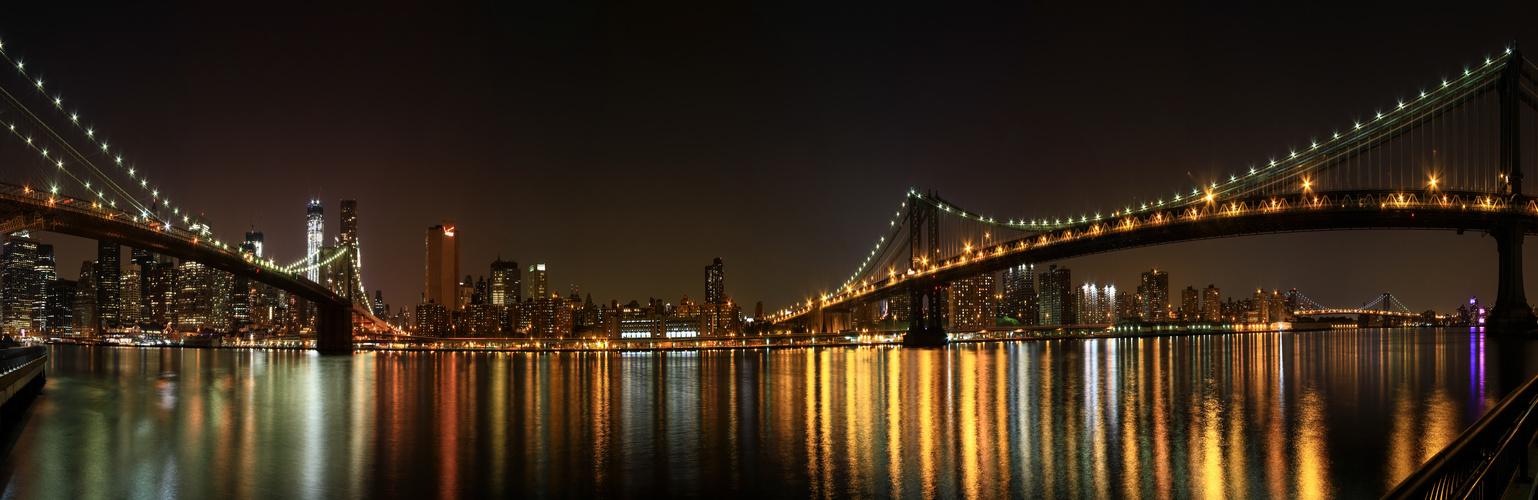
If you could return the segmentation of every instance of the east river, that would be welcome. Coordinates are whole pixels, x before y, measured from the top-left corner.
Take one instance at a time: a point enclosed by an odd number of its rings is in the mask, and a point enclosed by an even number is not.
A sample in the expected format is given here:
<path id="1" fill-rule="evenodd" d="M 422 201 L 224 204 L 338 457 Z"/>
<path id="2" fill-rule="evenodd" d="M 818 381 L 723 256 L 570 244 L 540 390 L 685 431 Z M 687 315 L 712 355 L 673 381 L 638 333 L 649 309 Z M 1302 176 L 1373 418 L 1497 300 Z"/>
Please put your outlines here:
<path id="1" fill-rule="evenodd" d="M 960 344 L 943 349 L 906 349 L 888 346 L 628 353 L 368 352 L 329 358 L 303 351 L 52 346 L 45 389 L 25 411 L 9 413 L 0 472 L 4 498 L 354 498 L 747 496 L 752 497 L 1352 497 L 1378 497 L 1453 439 L 1527 376 L 1528 345 L 1497 342 L 1466 330 L 1399 329 Z"/>

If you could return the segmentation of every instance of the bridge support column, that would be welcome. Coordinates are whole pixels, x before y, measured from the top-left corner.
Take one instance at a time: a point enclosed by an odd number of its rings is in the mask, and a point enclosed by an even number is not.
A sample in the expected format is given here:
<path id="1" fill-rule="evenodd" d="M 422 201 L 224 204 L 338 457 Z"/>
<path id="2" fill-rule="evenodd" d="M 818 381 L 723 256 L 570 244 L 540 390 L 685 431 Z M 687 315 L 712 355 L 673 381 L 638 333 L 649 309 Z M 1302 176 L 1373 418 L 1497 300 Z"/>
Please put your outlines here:
<path id="1" fill-rule="evenodd" d="M 1494 305 L 1487 318 L 1486 325 L 1492 333 L 1503 333 L 1522 334 L 1538 329 L 1538 318 L 1534 314 L 1525 296 L 1522 262 L 1522 245 L 1525 234 L 1523 228 L 1515 223 L 1491 232 L 1497 244 L 1499 256 L 1497 297 Z"/>
<path id="2" fill-rule="evenodd" d="M 942 322 L 944 316 L 937 311 L 941 304 L 940 295 L 945 291 L 934 278 L 918 278 L 909 283 L 910 309 L 910 321 L 908 331 L 903 338 L 902 344 L 907 347 L 934 347 L 945 346 L 948 342 L 948 337 Z M 926 312 L 926 298 L 928 307 Z"/>
<path id="3" fill-rule="evenodd" d="M 351 354 L 353 350 L 352 338 L 353 334 L 352 315 L 352 308 L 334 304 L 317 304 L 317 350 L 322 354 Z"/>

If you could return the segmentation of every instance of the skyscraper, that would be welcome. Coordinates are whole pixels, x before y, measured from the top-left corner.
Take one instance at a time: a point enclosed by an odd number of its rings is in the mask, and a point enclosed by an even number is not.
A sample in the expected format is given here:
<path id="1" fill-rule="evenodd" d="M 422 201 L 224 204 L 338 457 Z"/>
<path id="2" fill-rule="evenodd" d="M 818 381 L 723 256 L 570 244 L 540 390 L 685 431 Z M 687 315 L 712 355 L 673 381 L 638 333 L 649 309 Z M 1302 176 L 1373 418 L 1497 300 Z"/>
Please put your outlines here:
<path id="1" fill-rule="evenodd" d="M 490 301 L 492 305 L 502 306 L 517 305 L 521 300 L 521 274 L 517 263 L 512 261 L 503 261 L 499 258 L 491 264 L 491 277 L 489 287 Z"/>
<path id="2" fill-rule="evenodd" d="M 122 327 L 130 328 L 136 325 L 141 317 L 141 310 L 143 294 L 142 281 L 142 270 L 140 266 L 135 264 L 123 265 L 120 277 L 119 292 L 121 300 L 120 305 L 120 319 Z"/>
<path id="3" fill-rule="evenodd" d="M 97 303 L 99 328 L 104 332 L 108 329 L 120 327 L 120 313 L 121 309 L 120 292 L 121 247 L 118 243 L 102 240 L 98 240 L 98 252 L 96 280 Z"/>
<path id="4" fill-rule="evenodd" d="M 445 221 L 440 225 L 429 227 L 426 232 L 425 299 L 428 303 L 439 304 L 451 312 L 457 307 L 458 279 L 460 270 L 459 255 L 459 246 L 454 223 L 450 221 Z"/>
<path id="5" fill-rule="evenodd" d="M 546 265 L 542 263 L 529 266 L 528 270 L 529 274 L 529 293 L 528 298 L 538 299 L 543 298 L 549 298 L 549 293 L 547 284 Z"/>
<path id="6" fill-rule="evenodd" d="M 97 263 L 93 261 L 83 261 L 77 284 L 77 290 L 72 309 L 71 327 L 73 334 L 92 336 L 100 333 L 99 327 L 96 286 L 95 287 Z"/>
<path id="7" fill-rule="evenodd" d="M 705 267 L 706 280 L 705 303 L 712 304 L 722 303 L 726 302 L 726 297 L 724 283 L 724 272 L 722 259 L 718 257 L 714 259 L 713 263 Z"/>
<path id="8" fill-rule="evenodd" d="M 1210 283 L 1209 286 L 1202 290 L 1202 298 L 1203 320 L 1211 322 L 1223 321 L 1221 310 L 1221 303 L 1220 290 Z"/>
<path id="9" fill-rule="evenodd" d="M 36 262 L 38 258 L 38 241 L 13 235 L 4 245 L 0 260 L 3 265 L 3 276 L 0 276 L 0 323 L 5 334 L 18 335 L 33 328 L 33 318 L 35 302 Z"/>
<path id="10" fill-rule="evenodd" d="M 49 323 L 47 312 L 48 285 L 57 279 L 56 264 L 53 244 L 38 244 L 37 257 L 35 262 L 33 279 L 29 291 L 33 299 L 32 324 L 31 330 L 35 332 L 45 332 L 51 327 L 60 325 Z"/>
<path id="11" fill-rule="evenodd" d="M 1139 291 L 1142 297 L 1141 308 L 1142 318 L 1147 321 L 1160 322 L 1168 320 L 1169 306 L 1169 274 L 1153 269 L 1147 272 L 1142 273 Z"/>
<path id="12" fill-rule="evenodd" d="M 131 264 L 140 266 L 140 291 L 141 295 L 140 312 L 140 317 L 133 320 L 139 322 L 150 322 L 152 308 L 151 303 L 153 298 L 152 293 L 152 279 L 159 264 L 157 255 L 147 250 L 131 248 Z"/>
<path id="13" fill-rule="evenodd" d="M 341 219 L 340 223 L 339 246 L 348 253 L 347 258 L 351 263 L 350 267 L 343 269 L 341 274 L 343 281 L 341 288 L 345 296 L 353 297 L 356 302 L 367 305 L 368 301 L 361 280 L 361 257 L 359 252 L 358 225 L 358 214 L 357 199 L 342 199 L 340 203 Z"/>
<path id="14" fill-rule="evenodd" d="M 245 242 L 250 245 L 253 253 L 258 258 L 263 257 L 264 237 L 262 232 L 253 230 L 245 233 Z"/>
<path id="15" fill-rule="evenodd" d="M 320 248 L 323 244 L 323 204 L 318 200 L 312 200 L 307 206 L 306 255 L 310 265 L 318 262 Z M 320 279 L 320 271 L 317 266 L 308 270 L 307 278 L 318 283 Z"/>
<path id="16" fill-rule="evenodd" d="M 950 324 L 951 328 L 983 328 L 992 327 L 997 324 L 994 285 L 994 274 L 990 272 L 963 279 L 952 281 L 949 288 Z"/>
<path id="17" fill-rule="evenodd" d="M 1034 264 L 1027 263 L 1007 268 L 1003 273 L 1001 298 L 999 306 L 1001 315 L 1015 319 L 1026 325 L 1036 324 L 1038 318 L 1035 279 Z"/>
<path id="18" fill-rule="evenodd" d="M 1039 279 L 1040 290 L 1039 294 L 1040 304 L 1038 325 L 1063 325 L 1072 324 L 1078 317 L 1071 272 L 1068 268 L 1051 265 L 1047 271 L 1040 274 Z"/>

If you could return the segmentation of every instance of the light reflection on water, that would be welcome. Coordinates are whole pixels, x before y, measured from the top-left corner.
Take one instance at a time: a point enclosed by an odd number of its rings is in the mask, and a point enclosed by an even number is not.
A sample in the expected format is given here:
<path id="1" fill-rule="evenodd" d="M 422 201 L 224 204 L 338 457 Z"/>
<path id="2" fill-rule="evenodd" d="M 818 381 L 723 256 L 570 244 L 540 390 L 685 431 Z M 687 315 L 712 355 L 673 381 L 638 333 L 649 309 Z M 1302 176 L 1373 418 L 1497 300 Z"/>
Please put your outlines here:
<path id="1" fill-rule="evenodd" d="M 1263 333 L 1133 339 L 1066 340 L 973 344 L 923 350 L 880 347 L 645 353 L 362 353 L 349 357 L 322 357 L 307 352 L 53 347 L 46 394 L 35 401 L 18 439 L 0 468 L 6 498 L 136 497 L 441 498 L 472 496 L 690 496 L 735 491 L 752 496 L 837 497 L 1299 497 L 1378 496 L 1453 439 L 1522 378 L 1495 376 L 1503 359 L 1520 366 L 1526 346 L 1498 346 L 1479 335 L 1449 330 L 1360 330 L 1289 334 Z"/>

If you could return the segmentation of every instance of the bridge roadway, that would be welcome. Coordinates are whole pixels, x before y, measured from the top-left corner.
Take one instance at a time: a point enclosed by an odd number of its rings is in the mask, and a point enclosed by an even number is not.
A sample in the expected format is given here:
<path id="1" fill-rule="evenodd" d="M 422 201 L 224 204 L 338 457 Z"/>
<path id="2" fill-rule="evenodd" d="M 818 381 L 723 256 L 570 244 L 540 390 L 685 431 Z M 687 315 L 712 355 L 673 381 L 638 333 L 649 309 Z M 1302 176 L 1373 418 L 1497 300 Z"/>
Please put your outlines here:
<path id="1" fill-rule="evenodd" d="M 95 204 L 90 200 L 62 196 L 15 185 L 0 183 L 0 235 L 22 230 L 38 230 L 113 242 L 196 262 L 270 285 L 310 301 L 317 306 L 317 349 L 324 353 L 346 353 L 352 351 L 352 327 L 354 313 L 371 323 L 378 325 L 379 321 L 335 292 L 296 273 L 285 272 L 273 263 L 248 259 L 234 247 L 182 228 L 174 227 L 152 217 L 148 218 L 108 206 Z"/>
<path id="2" fill-rule="evenodd" d="M 1538 232 L 1538 205 L 1530 198 L 1499 199 L 1486 193 L 1452 192 L 1352 191 L 1348 192 L 1319 192 L 1202 202 L 1168 208 L 1155 207 L 1130 215 L 1061 226 L 959 255 L 902 274 L 890 273 L 886 279 L 850 287 L 823 300 L 802 306 L 771 321 L 821 321 L 808 317 L 822 310 L 839 313 L 859 304 L 906 293 L 909 286 L 932 286 L 1028 263 L 1042 263 L 1107 252 L 1186 241 L 1291 232 L 1381 229 L 1464 230 L 1490 231 L 1499 243 L 1510 244 L 1503 232 L 1516 231 L 1522 235 Z M 1515 269 L 1511 270 L 1502 248 L 1501 285 L 1508 286 L 1508 275 L 1516 276 L 1517 295 L 1521 296 L 1520 238 L 1516 238 Z"/>

